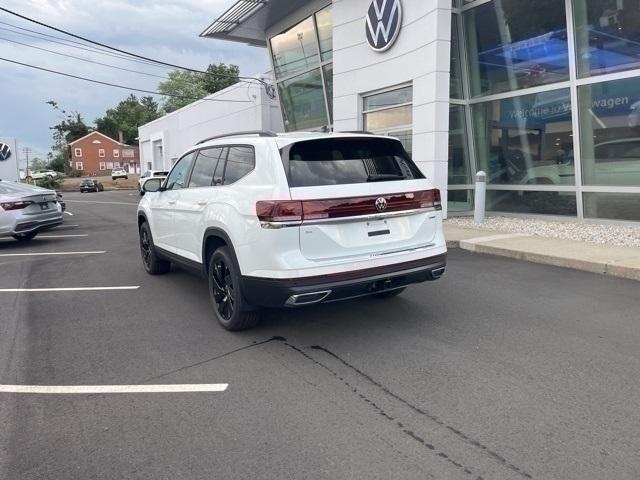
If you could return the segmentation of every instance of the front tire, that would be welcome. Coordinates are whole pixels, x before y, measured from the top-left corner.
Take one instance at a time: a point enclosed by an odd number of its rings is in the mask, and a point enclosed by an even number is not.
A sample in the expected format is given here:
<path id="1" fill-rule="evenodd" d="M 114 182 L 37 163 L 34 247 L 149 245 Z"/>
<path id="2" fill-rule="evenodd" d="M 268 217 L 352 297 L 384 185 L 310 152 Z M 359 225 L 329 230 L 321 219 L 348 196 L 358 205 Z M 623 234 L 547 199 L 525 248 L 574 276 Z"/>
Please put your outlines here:
<path id="1" fill-rule="evenodd" d="M 166 274 L 170 269 L 170 262 L 160 259 L 155 249 L 150 229 L 146 222 L 141 225 L 139 233 L 141 253 L 144 268 L 147 273 L 153 275 Z"/>
<path id="2" fill-rule="evenodd" d="M 210 258 L 208 271 L 209 293 L 216 317 L 221 325 L 226 329 L 232 331 L 244 330 L 254 327 L 259 321 L 259 312 L 255 310 L 248 310 L 248 306 L 243 298 L 239 272 L 229 248 L 225 246 L 217 249 Z"/>
<path id="3" fill-rule="evenodd" d="M 14 239 L 20 242 L 26 242 L 31 240 L 36 237 L 37 233 L 38 234 L 37 230 L 36 232 L 32 232 L 21 234 L 17 234 L 13 235 Z"/>

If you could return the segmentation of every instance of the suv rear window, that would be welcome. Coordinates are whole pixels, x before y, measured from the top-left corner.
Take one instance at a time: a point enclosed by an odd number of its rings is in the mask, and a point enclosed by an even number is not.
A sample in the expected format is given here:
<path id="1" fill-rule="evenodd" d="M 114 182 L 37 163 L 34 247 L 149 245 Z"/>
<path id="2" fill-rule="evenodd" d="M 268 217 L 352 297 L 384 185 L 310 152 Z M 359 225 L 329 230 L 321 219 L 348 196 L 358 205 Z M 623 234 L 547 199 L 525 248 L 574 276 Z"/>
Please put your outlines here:
<path id="1" fill-rule="evenodd" d="M 299 187 L 363 183 L 379 181 L 390 181 L 420 179 L 425 178 L 410 158 L 399 141 L 390 139 L 376 138 L 328 138 L 298 142 L 283 150 L 283 158 L 288 165 L 287 174 L 290 187 Z"/>

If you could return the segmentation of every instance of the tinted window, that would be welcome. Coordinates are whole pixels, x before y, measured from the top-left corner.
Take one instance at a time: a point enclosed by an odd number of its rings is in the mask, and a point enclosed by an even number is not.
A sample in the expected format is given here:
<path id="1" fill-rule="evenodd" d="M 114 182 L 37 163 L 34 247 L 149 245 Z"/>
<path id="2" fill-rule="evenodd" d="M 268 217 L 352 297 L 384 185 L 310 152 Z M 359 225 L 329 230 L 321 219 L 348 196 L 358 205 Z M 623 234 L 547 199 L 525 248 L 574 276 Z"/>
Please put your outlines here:
<path id="1" fill-rule="evenodd" d="M 299 142 L 293 145 L 289 152 L 289 183 L 291 187 L 348 184 L 382 181 L 407 180 L 425 178 L 411 160 L 399 141 L 376 138 L 354 138 L 352 139 L 323 139 Z"/>
<path id="2" fill-rule="evenodd" d="M 161 171 L 157 172 L 154 172 L 153 176 L 159 177 L 166 176 L 167 176 L 169 172 L 165 171 Z"/>
<path id="3" fill-rule="evenodd" d="M 224 184 L 227 185 L 234 183 L 252 171 L 255 166 L 255 157 L 253 148 L 246 146 L 237 146 L 233 147 L 229 147 L 226 165 L 224 173 Z"/>
<path id="4" fill-rule="evenodd" d="M 214 174 L 218 166 L 219 160 L 224 149 L 222 148 L 212 148 L 201 150 L 196 159 L 189 184 L 189 188 L 213 186 Z"/>
<path id="5" fill-rule="evenodd" d="M 185 188 L 186 178 L 196 152 L 191 152 L 180 159 L 175 165 L 166 181 L 166 189 L 169 190 L 180 189 Z"/>

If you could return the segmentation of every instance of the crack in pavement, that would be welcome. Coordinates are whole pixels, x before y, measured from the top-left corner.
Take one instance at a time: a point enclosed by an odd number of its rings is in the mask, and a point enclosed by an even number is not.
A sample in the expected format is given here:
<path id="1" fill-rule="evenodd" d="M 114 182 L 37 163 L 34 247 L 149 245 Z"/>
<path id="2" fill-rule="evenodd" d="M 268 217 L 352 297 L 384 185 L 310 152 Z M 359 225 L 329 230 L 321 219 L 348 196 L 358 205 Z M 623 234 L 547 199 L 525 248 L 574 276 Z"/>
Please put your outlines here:
<path id="1" fill-rule="evenodd" d="M 207 363 L 220 359 L 238 352 L 262 345 L 275 341 L 286 342 L 286 338 L 279 336 L 275 336 L 271 338 L 260 342 L 255 341 L 248 345 L 243 346 L 222 354 L 191 364 L 151 377 L 140 382 L 142 384 L 162 378 L 188 369 L 206 364 Z"/>
<path id="2" fill-rule="evenodd" d="M 388 395 L 397 400 L 415 412 L 428 418 L 437 424 L 445 428 L 474 447 L 478 448 L 497 461 L 515 472 L 526 478 L 531 479 L 532 477 L 529 473 L 511 463 L 504 457 L 491 449 L 477 440 L 470 437 L 458 429 L 449 425 L 437 416 L 411 403 L 386 387 L 358 368 L 343 359 L 331 351 L 318 345 L 309 347 L 314 350 L 322 351 L 334 358 L 348 368 L 354 371 L 370 383 L 378 388 Z"/>

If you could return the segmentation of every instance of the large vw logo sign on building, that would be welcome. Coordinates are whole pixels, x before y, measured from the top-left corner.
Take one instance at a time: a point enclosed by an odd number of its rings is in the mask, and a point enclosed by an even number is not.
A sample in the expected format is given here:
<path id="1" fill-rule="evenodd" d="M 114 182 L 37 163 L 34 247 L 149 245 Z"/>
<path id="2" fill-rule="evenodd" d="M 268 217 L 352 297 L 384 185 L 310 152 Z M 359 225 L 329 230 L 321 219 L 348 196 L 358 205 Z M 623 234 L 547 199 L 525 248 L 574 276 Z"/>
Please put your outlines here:
<path id="1" fill-rule="evenodd" d="M 11 156 L 11 150 L 8 144 L 2 143 L 0 143 L 0 161 L 4 161 L 9 159 Z"/>
<path id="2" fill-rule="evenodd" d="M 366 37 L 369 45 L 374 51 L 381 52 L 388 50 L 394 43 L 398 36 L 401 29 L 402 19 L 402 6 L 400 0 L 372 0 L 366 18 Z"/>

